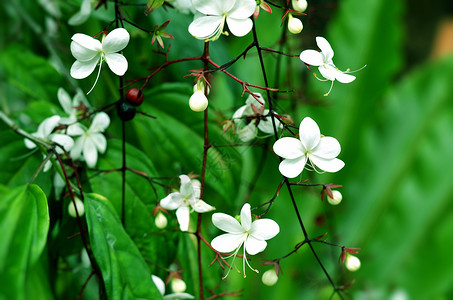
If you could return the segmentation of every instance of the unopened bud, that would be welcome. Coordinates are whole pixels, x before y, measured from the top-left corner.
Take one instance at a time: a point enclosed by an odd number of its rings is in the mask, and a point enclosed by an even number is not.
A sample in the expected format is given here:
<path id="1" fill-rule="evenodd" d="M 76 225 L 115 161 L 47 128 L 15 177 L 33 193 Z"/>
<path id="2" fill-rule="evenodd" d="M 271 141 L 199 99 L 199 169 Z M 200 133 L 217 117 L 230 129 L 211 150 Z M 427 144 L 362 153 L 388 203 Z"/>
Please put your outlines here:
<path id="1" fill-rule="evenodd" d="M 71 201 L 68 207 L 68 212 L 71 217 L 76 218 L 77 216 L 76 211 L 75 207 L 76 208 L 79 216 L 83 216 L 84 212 L 84 205 L 82 201 L 76 197 L 73 202 Z M 76 207 L 74 206 L 74 201 L 75 203 Z"/>
<path id="2" fill-rule="evenodd" d="M 300 33 L 302 31 L 303 27 L 302 21 L 300 19 L 296 18 L 295 18 L 290 14 L 289 13 L 288 28 L 288 29 L 291 33 L 296 34 Z"/>
<path id="3" fill-rule="evenodd" d="M 190 97 L 189 104 L 190 108 L 194 111 L 199 112 L 203 111 L 207 108 L 208 104 L 208 100 L 207 98 L 202 91 L 197 91 Z"/>
<path id="4" fill-rule="evenodd" d="M 345 264 L 346 268 L 350 271 L 352 272 L 356 271 L 360 268 L 361 264 L 360 259 L 355 256 L 352 255 L 348 253 L 346 255 Z"/>
<path id="5" fill-rule="evenodd" d="M 193 87 L 193 91 L 194 93 L 198 91 L 205 92 L 205 88 L 206 84 L 204 80 L 200 79 L 199 79 L 195 85 Z M 208 84 L 207 89 L 207 93 L 209 96 L 210 90 L 210 88 Z"/>
<path id="6" fill-rule="evenodd" d="M 155 217 L 155 224 L 159 229 L 163 229 L 166 228 L 168 221 L 167 223 L 167 219 L 163 213 L 159 211 Z"/>
<path id="7" fill-rule="evenodd" d="M 177 278 L 173 278 L 171 282 L 171 287 L 174 293 L 182 293 L 186 290 L 186 286 L 185 282 L 181 279 Z"/>
<path id="8" fill-rule="evenodd" d="M 293 9 L 299 11 L 299 12 L 303 12 L 307 9 L 308 5 L 307 1 L 305 0 L 292 0 L 292 5 Z"/>
<path id="9" fill-rule="evenodd" d="M 278 276 L 274 268 L 271 269 L 263 273 L 262 278 L 263 285 L 264 284 L 268 286 L 272 286 L 275 285 L 278 280 Z"/>
<path id="10" fill-rule="evenodd" d="M 338 205 L 342 200 L 342 193 L 337 190 L 332 190 L 332 194 L 333 198 L 329 197 L 327 197 L 328 203 L 332 205 Z"/>

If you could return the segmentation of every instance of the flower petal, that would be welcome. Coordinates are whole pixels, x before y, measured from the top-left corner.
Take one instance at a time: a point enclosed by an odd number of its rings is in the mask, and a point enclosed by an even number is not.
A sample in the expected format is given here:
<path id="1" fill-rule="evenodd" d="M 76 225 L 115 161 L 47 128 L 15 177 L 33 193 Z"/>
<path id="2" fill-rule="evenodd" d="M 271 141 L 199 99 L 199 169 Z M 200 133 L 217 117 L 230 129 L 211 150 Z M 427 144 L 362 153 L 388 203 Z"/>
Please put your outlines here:
<path id="1" fill-rule="evenodd" d="M 254 94 L 259 100 L 259 101 L 255 99 L 256 98 L 251 95 L 249 95 L 246 101 L 246 105 L 249 106 L 251 106 L 252 103 L 258 110 L 263 105 L 265 105 L 265 100 L 260 93 L 254 93 Z M 259 102 L 260 100 L 261 102 L 261 103 Z"/>
<path id="2" fill-rule="evenodd" d="M 185 198 L 192 198 L 194 194 L 194 191 L 193 186 L 190 179 L 187 175 L 183 175 L 179 176 L 181 181 L 180 190 L 181 196 Z"/>
<path id="3" fill-rule="evenodd" d="M 234 6 L 234 1 L 214 0 L 192 0 L 192 4 L 196 10 L 204 14 L 209 15 L 220 15 L 228 10 L 224 11 L 222 10 L 225 8 L 229 9 Z"/>
<path id="4" fill-rule="evenodd" d="M 28 139 L 24 139 L 25 145 L 28 149 L 32 149 L 38 146 L 35 143 Z"/>
<path id="5" fill-rule="evenodd" d="M 70 155 L 73 160 L 79 160 L 82 156 L 83 147 L 85 142 L 86 137 L 84 136 L 82 136 L 76 140 L 74 145 L 71 150 Z"/>
<path id="6" fill-rule="evenodd" d="M 238 110 L 237 109 L 234 113 L 232 117 L 232 118 L 234 122 L 238 122 L 242 120 L 240 119 L 244 114 L 244 112 L 247 106 L 245 105 L 243 106 L 241 106 Z"/>
<path id="7" fill-rule="evenodd" d="M 88 77 L 94 70 L 101 56 L 97 56 L 92 59 L 88 61 L 80 62 L 82 61 L 75 61 L 70 70 L 70 74 L 73 78 L 78 79 L 82 79 Z"/>
<path id="8" fill-rule="evenodd" d="M 183 231 L 188 231 L 189 225 L 190 216 L 190 212 L 189 207 L 180 207 L 176 210 L 176 214 L 178 222 L 180 226 L 180 230 Z"/>
<path id="9" fill-rule="evenodd" d="M 173 300 L 190 299 L 194 299 L 195 297 L 187 293 L 173 293 L 171 294 L 166 295 L 162 298 L 165 300 Z"/>
<path id="10" fill-rule="evenodd" d="M 198 199 L 199 199 L 201 192 L 201 182 L 199 180 L 195 179 L 191 179 L 191 181 L 193 189 L 193 198 Z"/>
<path id="11" fill-rule="evenodd" d="M 113 30 L 104 38 L 104 39 L 102 43 L 102 48 L 106 54 L 114 53 L 118 52 L 122 50 L 126 47 L 129 42 L 130 38 L 130 36 L 126 29 L 122 28 L 118 28 Z"/>
<path id="12" fill-rule="evenodd" d="M 256 6 L 256 2 L 253 0 L 236 0 L 234 5 L 228 12 L 228 17 L 230 17 L 236 19 L 244 19 L 248 18 L 254 13 Z M 223 2 L 227 2 L 229 1 L 225 1 Z"/>
<path id="13" fill-rule="evenodd" d="M 322 54 L 320 52 L 313 50 L 303 50 L 300 55 L 300 59 L 305 63 L 309 65 L 315 66 L 319 66 L 323 64 L 324 63 L 324 59 Z"/>
<path id="14" fill-rule="evenodd" d="M 314 120 L 309 117 L 305 117 L 302 121 L 299 127 L 299 133 L 300 139 L 302 143 L 306 150 L 311 150 L 315 148 L 319 143 L 321 138 L 320 130 L 317 124 Z"/>
<path id="15" fill-rule="evenodd" d="M 268 239 L 272 238 L 279 233 L 280 229 L 278 224 L 274 221 L 270 219 L 258 219 L 252 223 L 250 231 L 250 235 L 258 239 L 263 240 L 268 240 Z"/>
<path id="16" fill-rule="evenodd" d="M 332 159 L 326 159 L 319 157 L 315 155 L 310 155 L 309 158 L 313 164 L 317 165 L 316 166 L 324 171 L 329 172 L 336 172 L 340 170 L 344 167 L 345 163 L 341 160 L 336 158 Z"/>
<path id="17" fill-rule="evenodd" d="M 285 137 L 278 140 L 274 143 L 273 148 L 274 152 L 279 156 L 286 159 L 295 159 L 300 157 L 304 155 L 305 150 L 300 140 L 290 137 Z"/>
<path id="18" fill-rule="evenodd" d="M 281 162 L 279 166 L 279 170 L 283 176 L 290 178 L 294 178 L 300 174 L 303 170 L 305 166 L 306 162 L 306 157 L 305 155 L 295 159 L 286 159 Z"/>
<path id="19" fill-rule="evenodd" d="M 70 45 L 71 52 L 74 57 L 79 61 L 88 61 L 94 58 L 95 57 L 100 56 L 100 51 L 96 50 L 89 49 L 78 43 L 73 41 Z M 100 41 L 94 40 L 98 42 Z"/>
<path id="20" fill-rule="evenodd" d="M 162 279 L 157 276 L 153 275 L 151 275 L 152 277 L 152 279 L 156 287 L 163 296 L 165 293 L 165 284 Z"/>
<path id="21" fill-rule="evenodd" d="M 342 83 L 349 83 L 355 80 L 356 78 L 355 76 L 341 72 L 342 71 L 340 71 L 335 74 L 336 81 L 337 80 Z"/>
<path id="22" fill-rule="evenodd" d="M 322 65 L 318 67 L 318 69 L 322 76 L 328 80 L 333 81 L 334 81 L 341 71 L 340 71 L 334 67 L 327 65 Z"/>
<path id="23" fill-rule="evenodd" d="M 83 0 L 80 10 L 69 19 L 68 22 L 69 25 L 74 26 L 80 25 L 86 21 L 91 13 L 92 8 L 91 5 L 91 0 Z"/>
<path id="24" fill-rule="evenodd" d="M 72 36 L 72 41 L 73 41 L 78 44 L 82 47 L 87 49 L 90 50 L 98 52 L 102 50 L 102 46 L 100 41 L 95 39 L 90 36 L 83 34 L 77 33 Z"/>
<path id="25" fill-rule="evenodd" d="M 274 132 L 274 130 L 271 117 L 269 116 L 264 119 L 260 120 L 260 121 L 258 125 L 258 129 L 265 133 L 269 134 L 273 134 Z M 278 131 L 281 127 L 281 123 L 276 119 L 275 118 L 276 128 Z M 266 114 L 266 111 L 263 113 Z"/>
<path id="26" fill-rule="evenodd" d="M 51 133 L 59 123 L 60 117 L 55 115 L 51 117 L 47 118 L 43 121 L 41 123 L 38 127 L 38 129 L 35 136 L 43 139 L 48 139 L 48 138 Z"/>
<path id="27" fill-rule="evenodd" d="M 99 153 L 104 153 L 106 149 L 107 145 L 107 143 L 106 139 L 104 135 L 100 133 L 95 133 L 90 135 L 90 140 L 93 142 L 97 149 Z"/>
<path id="28" fill-rule="evenodd" d="M 245 232 L 243 227 L 241 225 L 236 219 L 229 215 L 222 213 L 214 213 L 212 216 L 212 221 L 215 226 L 223 231 L 234 234 L 242 234 Z"/>
<path id="29" fill-rule="evenodd" d="M 220 252 L 230 252 L 238 248 L 242 243 L 245 237 L 245 233 L 235 234 L 230 233 L 226 233 L 219 236 L 218 236 L 212 240 L 211 245 L 214 249 Z"/>
<path id="30" fill-rule="evenodd" d="M 123 55 L 116 53 L 109 53 L 105 55 L 105 59 L 108 65 L 112 72 L 119 76 L 123 76 L 127 70 L 128 68 L 128 63 L 126 59 Z"/>
<path id="31" fill-rule="evenodd" d="M 56 143 L 62 146 L 66 151 L 70 151 L 71 149 L 74 145 L 74 140 L 70 137 L 64 134 L 52 134 L 51 136 L 51 140 Z M 60 154 L 64 152 L 60 147 L 56 147 L 56 152 Z"/>
<path id="32" fill-rule="evenodd" d="M 212 206 L 208 204 L 202 200 L 198 199 L 191 201 L 190 202 L 190 203 L 192 207 L 196 212 L 201 213 L 209 212 L 210 211 L 215 210 L 215 207 Z"/>
<path id="33" fill-rule="evenodd" d="M 207 39 L 211 37 L 218 31 L 220 26 L 223 21 L 223 16 L 202 16 L 202 17 L 195 19 L 189 26 L 188 30 L 191 35 L 199 39 Z"/>
<path id="34" fill-rule="evenodd" d="M 246 19 L 238 19 L 230 17 L 227 17 L 226 20 L 228 27 L 232 34 L 238 37 L 240 37 L 244 36 L 248 33 L 249 33 L 253 26 L 253 24 L 252 20 L 248 18 Z"/>
<path id="35" fill-rule="evenodd" d="M 241 211 L 240 215 L 241 219 L 241 224 L 243 228 L 247 231 L 249 231 L 251 227 L 252 220 L 251 219 L 251 210 L 250 205 L 249 203 L 245 203 L 242 208 Z"/>
<path id="36" fill-rule="evenodd" d="M 180 193 L 178 192 L 173 192 L 175 193 L 171 193 L 165 197 L 165 198 L 160 201 L 160 206 L 161 206 L 166 209 L 170 210 L 174 210 L 181 206 L 182 202 L 182 197 Z"/>
<path id="37" fill-rule="evenodd" d="M 329 61 L 333 59 L 334 53 L 332 48 L 329 43 L 325 38 L 321 37 L 317 36 L 319 37 L 316 37 L 316 41 L 319 48 L 321 49 L 322 53 L 327 61 Z"/>
<path id="38" fill-rule="evenodd" d="M 110 119 L 108 115 L 104 112 L 98 112 L 93 119 L 88 131 L 91 133 L 102 132 L 108 127 L 110 123 Z"/>
<path id="39" fill-rule="evenodd" d="M 247 142 L 253 139 L 257 136 L 257 128 L 254 123 L 249 123 L 249 124 L 245 126 L 239 130 L 237 132 L 239 139 L 244 142 Z"/>
<path id="40" fill-rule="evenodd" d="M 252 236 L 248 236 L 248 237 L 245 243 L 246 250 L 250 255 L 254 255 L 261 252 L 266 248 L 267 244 L 267 242 L 263 240 L 257 239 L 256 238 Z"/>
<path id="41" fill-rule="evenodd" d="M 67 130 L 67 134 L 71 136 L 75 136 L 82 135 L 85 133 L 86 129 L 84 126 L 79 123 L 78 123 L 68 126 Z"/>
<path id="42" fill-rule="evenodd" d="M 311 154 L 326 159 L 333 159 L 333 158 L 337 157 L 341 150 L 341 147 L 337 139 L 336 139 L 332 137 L 322 137 L 320 140 L 319 144 L 313 150 Z"/>
<path id="43" fill-rule="evenodd" d="M 71 99 L 69 95 L 63 88 L 59 88 L 58 91 L 57 96 L 60 104 L 65 112 L 70 115 L 71 114 L 72 114 L 74 110 Z"/>
<path id="44" fill-rule="evenodd" d="M 83 147 L 83 156 L 85 160 L 85 161 L 90 168 L 94 168 L 97 162 L 98 155 L 96 147 L 92 140 L 89 138 L 85 138 L 85 143 Z"/>

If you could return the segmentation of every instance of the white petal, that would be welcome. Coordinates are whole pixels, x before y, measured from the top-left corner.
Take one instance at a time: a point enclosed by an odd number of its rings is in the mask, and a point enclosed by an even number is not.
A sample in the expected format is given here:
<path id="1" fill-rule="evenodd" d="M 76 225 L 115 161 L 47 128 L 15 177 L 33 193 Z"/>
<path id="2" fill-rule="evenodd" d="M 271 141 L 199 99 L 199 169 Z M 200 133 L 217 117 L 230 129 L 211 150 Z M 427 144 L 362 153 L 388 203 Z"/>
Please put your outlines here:
<path id="1" fill-rule="evenodd" d="M 239 139 L 244 142 L 247 142 L 253 139 L 257 136 L 257 127 L 256 127 L 254 122 L 252 123 L 250 123 L 239 130 L 237 132 Z"/>
<path id="2" fill-rule="evenodd" d="M 234 113 L 232 117 L 233 121 L 238 122 L 240 121 L 239 117 L 240 119 L 244 114 L 244 110 L 245 110 L 247 106 L 245 105 L 243 106 L 241 106 L 238 110 L 237 109 Z"/>
<path id="3" fill-rule="evenodd" d="M 329 43 L 325 38 L 321 37 L 317 36 L 319 37 L 316 37 L 316 41 L 319 48 L 321 49 L 322 53 L 327 61 L 332 60 L 334 53 L 332 48 Z"/>
<path id="4" fill-rule="evenodd" d="M 180 193 L 178 192 L 173 192 L 175 193 L 170 193 L 170 194 L 160 201 L 160 205 L 165 209 L 172 210 L 174 210 L 181 206 L 182 202 L 182 197 Z"/>
<path id="5" fill-rule="evenodd" d="M 250 255 L 254 255 L 261 252 L 266 248 L 267 244 L 267 242 L 259 239 L 254 238 L 253 236 L 249 236 L 246 241 L 245 244 L 246 250 Z"/>
<path id="6" fill-rule="evenodd" d="M 236 234 L 226 233 L 228 234 L 223 234 L 217 237 L 212 240 L 211 245 L 214 249 L 220 252 L 230 252 L 236 249 L 240 246 L 243 241 L 245 237 L 245 233 L 240 234 Z"/>
<path id="7" fill-rule="evenodd" d="M 342 73 L 339 70 L 333 67 L 324 65 L 322 65 L 318 67 L 318 69 L 323 77 L 327 79 L 328 80 L 333 81 L 335 80 L 338 73 Z"/>
<path id="8" fill-rule="evenodd" d="M 93 119 L 89 129 L 90 134 L 91 133 L 102 132 L 108 127 L 110 123 L 110 119 L 108 115 L 104 112 L 98 112 Z"/>
<path id="9" fill-rule="evenodd" d="M 95 57 L 100 56 L 100 52 L 96 50 L 92 50 L 85 47 L 76 42 L 72 41 L 70 46 L 71 52 L 74 57 L 79 61 L 88 61 L 94 58 Z"/>
<path id="10" fill-rule="evenodd" d="M 90 138 L 86 138 L 85 143 L 83 147 L 83 153 L 84 159 L 89 167 L 92 168 L 94 168 L 97 162 L 98 155 L 96 147 L 92 140 Z"/>
<path id="11" fill-rule="evenodd" d="M 112 72 L 119 76 L 123 76 L 127 70 L 128 68 L 128 63 L 126 59 L 123 55 L 116 53 L 109 53 L 105 55 L 105 59 L 108 65 Z"/>
<path id="12" fill-rule="evenodd" d="M 70 74 L 73 78 L 78 79 L 82 79 L 88 77 L 94 70 L 100 58 L 100 56 L 96 56 L 91 60 L 83 62 L 79 61 L 75 61 L 70 70 Z"/>
<path id="13" fill-rule="evenodd" d="M 323 56 L 320 52 L 313 50 L 303 50 L 300 55 L 300 59 L 305 63 L 309 65 L 315 66 L 319 66 L 323 64 L 324 63 Z"/>
<path id="14" fill-rule="evenodd" d="M 248 18 L 246 19 L 236 19 L 231 17 L 227 17 L 226 20 L 228 27 L 232 34 L 238 37 L 240 37 L 244 36 L 248 33 L 249 33 L 253 26 L 253 24 L 252 20 Z"/>
<path id="15" fill-rule="evenodd" d="M 82 125 L 79 123 L 75 123 L 77 124 L 70 125 L 67 129 L 67 134 L 73 136 L 83 135 L 86 131 L 86 128 Z"/>
<path id="16" fill-rule="evenodd" d="M 189 225 L 190 216 L 190 212 L 189 207 L 180 207 L 176 210 L 176 214 L 178 222 L 180 226 L 180 230 L 183 231 L 188 231 Z"/>
<path id="17" fill-rule="evenodd" d="M 314 148 L 311 155 L 315 155 L 322 158 L 328 159 L 332 159 L 336 157 L 337 157 L 341 150 L 341 147 L 337 139 L 336 139 L 332 137 L 322 137 L 317 147 Z"/>
<path id="18" fill-rule="evenodd" d="M 62 146 L 66 151 L 70 151 L 74 145 L 74 142 L 72 138 L 66 135 L 62 134 L 52 134 L 51 136 L 51 140 L 56 143 Z M 57 147 L 56 150 L 57 153 L 63 153 L 63 150 L 59 147 Z"/>
<path id="19" fill-rule="evenodd" d="M 73 160 L 78 160 L 81 158 L 84 144 L 86 139 L 85 136 L 82 136 L 76 140 L 74 145 L 71 150 L 70 155 Z"/>
<path id="20" fill-rule="evenodd" d="M 215 207 L 212 206 L 208 204 L 202 200 L 197 199 L 190 202 L 191 205 L 194 210 L 199 213 L 203 213 L 215 210 Z"/>
<path id="21" fill-rule="evenodd" d="M 285 137 L 278 140 L 274 143 L 273 148 L 274 152 L 281 157 L 287 159 L 295 159 L 300 157 L 304 155 L 305 150 L 300 140 L 295 138 L 289 137 Z"/>
<path id="22" fill-rule="evenodd" d="M 102 48 L 104 52 L 108 54 L 118 52 L 124 49 L 127 45 L 130 39 L 130 36 L 126 29 L 122 28 L 119 28 L 112 30 L 104 39 L 102 43 Z"/>
<path id="23" fill-rule="evenodd" d="M 309 157 L 313 164 L 314 164 L 319 168 L 327 172 L 336 172 L 342 169 L 345 165 L 343 161 L 341 160 L 336 158 L 332 159 L 326 159 L 319 157 L 315 155 L 310 155 Z"/>
<path id="24" fill-rule="evenodd" d="M 65 112 L 70 115 L 71 114 L 72 114 L 74 110 L 73 105 L 71 99 L 69 95 L 63 88 L 59 88 L 58 91 L 57 96 L 60 103 L 60 104 Z"/>
<path id="25" fill-rule="evenodd" d="M 200 198 L 201 190 L 201 183 L 200 181 L 196 179 L 192 179 L 191 182 L 191 183 L 193 187 L 193 198 L 198 199 Z"/>
<path id="26" fill-rule="evenodd" d="M 43 139 L 47 139 L 51 133 L 55 128 L 58 125 L 60 118 L 59 116 L 54 116 L 47 118 L 41 122 L 36 133 L 36 136 Z"/>
<path id="27" fill-rule="evenodd" d="M 165 293 L 165 284 L 162 279 L 157 276 L 153 275 L 151 275 L 152 277 L 152 279 L 156 287 L 163 296 Z"/>
<path id="28" fill-rule="evenodd" d="M 209 15 L 220 15 L 224 12 L 223 9 L 225 4 L 229 4 L 225 8 L 231 7 L 234 5 L 234 1 L 214 0 L 192 0 L 192 4 L 196 10 L 204 14 Z M 221 3 L 224 2 L 224 4 Z"/>
<path id="29" fill-rule="evenodd" d="M 72 26 L 80 25 L 86 21 L 91 13 L 92 8 L 91 5 L 91 0 L 83 0 L 80 10 L 75 14 L 68 20 L 68 24 Z"/>
<path id="30" fill-rule="evenodd" d="M 260 121 L 258 125 L 258 129 L 263 132 L 269 134 L 273 134 L 274 132 L 274 130 L 272 122 L 271 117 L 267 117 L 263 120 L 264 119 L 260 120 Z M 277 131 L 280 127 L 281 129 L 281 125 L 280 122 L 276 119 L 275 120 Z"/>
<path id="31" fill-rule="evenodd" d="M 251 95 L 249 95 L 246 101 L 246 105 L 251 106 L 252 103 L 258 110 L 263 105 L 265 105 L 265 100 L 260 93 L 254 93 L 254 94 L 261 102 L 261 103 L 257 100 Z"/>
<path id="32" fill-rule="evenodd" d="M 212 216 L 212 221 L 215 226 L 223 231 L 230 233 L 237 234 L 242 234 L 244 233 L 244 229 L 236 219 L 229 215 L 222 213 L 214 213 Z"/>
<path id="33" fill-rule="evenodd" d="M 28 139 L 24 139 L 25 145 L 28 149 L 32 149 L 36 147 L 36 144 L 30 140 Z"/>
<path id="34" fill-rule="evenodd" d="M 90 36 L 83 34 L 77 33 L 72 36 L 72 41 L 73 41 L 78 44 L 82 47 L 87 49 L 90 50 L 98 52 L 102 50 L 101 42 L 100 41 L 95 39 Z"/>
<path id="35" fill-rule="evenodd" d="M 236 0 L 235 3 L 234 7 L 229 10 L 228 13 L 228 17 L 231 17 L 237 19 L 244 19 L 248 18 L 254 13 L 256 6 L 256 2 L 253 0 Z M 223 2 L 227 2 L 229 1 L 225 1 Z"/>
<path id="36" fill-rule="evenodd" d="M 302 143 L 306 150 L 311 150 L 315 148 L 319 143 L 321 138 L 320 130 L 317 124 L 314 120 L 309 117 L 305 117 L 302 121 L 299 127 L 299 133 L 300 139 Z"/>
<path id="37" fill-rule="evenodd" d="M 97 149 L 99 153 L 104 153 L 106 149 L 107 145 L 107 143 L 106 139 L 104 135 L 100 133 L 93 133 L 95 134 L 91 134 L 90 137 L 91 141 L 93 142 Z"/>
<path id="38" fill-rule="evenodd" d="M 194 299 L 195 297 L 187 293 L 173 293 L 171 294 L 166 295 L 162 298 L 165 300 L 173 300 L 190 299 Z"/>
<path id="39" fill-rule="evenodd" d="M 274 237 L 274 236 L 278 234 L 280 230 L 278 224 L 274 221 L 270 219 L 259 219 L 255 221 L 252 224 L 250 231 L 250 235 L 258 239 L 263 240 L 267 240 Z"/>
<path id="40" fill-rule="evenodd" d="M 194 20 L 190 25 L 188 29 L 191 35 L 199 39 L 206 39 L 211 37 L 218 31 L 221 24 L 224 18 L 220 16 L 204 16 Z"/>
<path id="41" fill-rule="evenodd" d="M 337 80 L 342 83 L 349 83 L 355 80 L 356 78 L 355 76 L 341 72 L 342 71 L 340 71 L 335 74 L 336 81 Z"/>
<path id="42" fill-rule="evenodd" d="M 301 156 L 301 157 L 294 159 L 286 159 L 281 162 L 279 166 L 279 170 L 283 176 L 290 178 L 294 178 L 298 176 L 303 170 L 305 166 L 306 162 L 306 156 Z"/>
<path id="43" fill-rule="evenodd" d="M 190 178 L 186 175 L 182 175 L 180 176 L 179 176 L 181 181 L 180 190 L 181 196 L 186 198 L 190 198 L 193 197 L 194 193 L 193 185 L 192 184 Z"/>
<path id="44" fill-rule="evenodd" d="M 241 211 L 240 215 L 241 217 L 241 224 L 243 228 L 247 231 L 249 231 L 251 227 L 252 220 L 251 219 L 251 210 L 250 205 L 249 203 L 245 203 L 242 208 Z"/>

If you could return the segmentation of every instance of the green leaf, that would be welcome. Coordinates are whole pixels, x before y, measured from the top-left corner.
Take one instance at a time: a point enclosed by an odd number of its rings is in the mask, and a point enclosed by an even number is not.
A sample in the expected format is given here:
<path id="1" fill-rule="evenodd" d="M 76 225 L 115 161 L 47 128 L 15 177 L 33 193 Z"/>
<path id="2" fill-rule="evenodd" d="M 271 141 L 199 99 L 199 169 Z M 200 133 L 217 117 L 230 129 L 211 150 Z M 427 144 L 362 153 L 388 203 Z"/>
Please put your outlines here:
<path id="1" fill-rule="evenodd" d="M 0 293 L 0 298 L 4 297 L 7 299 L 25 299 L 25 294 L 24 285 L 27 283 L 28 271 L 36 262 L 40 256 L 46 244 L 49 227 L 49 217 L 46 196 L 37 185 L 24 185 L 8 191 L 3 191 L 2 200 L 0 203 L 0 231 L 2 234 L 0 246 L 0 281 L 3 287 Z"/>
<path id="2" fill-rule="evenodd" d="M 145 15 L 148 15 L 156 9 L 163 5 L 164 4 L 164 0 L 148 0 L 145 11 Z"/>
<path id="3" fill-rule="evenodd" d="M 108 299 L 162 299 L 162 296 L 153 283 L 149 269 L 136 245 L 125 231 L 117 214 L 111 203 L 105 198 L 96 194 L 85 194 L 85 202 L 86 216 L 91 246 L 96 261 L 101 271 Z"/>

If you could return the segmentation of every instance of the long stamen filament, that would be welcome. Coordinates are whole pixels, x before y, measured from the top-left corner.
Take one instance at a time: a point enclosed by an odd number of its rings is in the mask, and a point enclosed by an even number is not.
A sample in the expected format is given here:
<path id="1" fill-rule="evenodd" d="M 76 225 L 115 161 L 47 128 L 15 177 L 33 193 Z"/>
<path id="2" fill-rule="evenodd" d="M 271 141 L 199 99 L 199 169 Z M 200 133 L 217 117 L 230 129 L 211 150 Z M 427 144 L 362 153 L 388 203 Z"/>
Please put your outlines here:
<path id="1" fill-rule="evenodd" d="M 100 60 L 98 73 L 95 81 L 92 87 L 88 92 L 87 95 L 90 94 L 90 93 L 94 88 L 100 76 L 101 69 L 103 60 L 102 61 L 103 57 L 101 54 Z"/>

